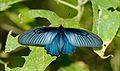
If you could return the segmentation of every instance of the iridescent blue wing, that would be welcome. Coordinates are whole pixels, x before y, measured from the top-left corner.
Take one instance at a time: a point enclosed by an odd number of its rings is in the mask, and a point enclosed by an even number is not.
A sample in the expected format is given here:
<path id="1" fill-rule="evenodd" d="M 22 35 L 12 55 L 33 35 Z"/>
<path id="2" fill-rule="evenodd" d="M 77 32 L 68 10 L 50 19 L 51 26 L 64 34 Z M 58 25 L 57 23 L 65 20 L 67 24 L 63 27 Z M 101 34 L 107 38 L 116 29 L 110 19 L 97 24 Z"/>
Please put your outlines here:
<path id="1" fill-rule="evenodd" d="M 45 45 L 45 48 L 48 50 L 46 51 L 52 55 L 58 55 L 62 53 L 64 54 L 71 53 L 75 50 L 74 48 L 76 47 L 74 46 L 69 42 L 67 38 L 63 32 L 59 32 L 58 30 L 58 34 L 54 37 L 53 41 L 49 44 Z"/>
<path id="2" fill-rule="evenodd" d="M 78 47 L 82 46 L 89 47 L 98 47 L 102 45 L 103 43 L 100 37 L 92 33 L 85 30 L 72 28 L 66 28 L 64 31 L 65 34 L 69 42 L 74 46 Z"/>
<path id="3" fill-rule="evenodd" d="M 52 42 L 52 41 L 56 35 L 57 34 L 57 30 L 56 29 L 58 28 L 50 27 L 46 27 L 42 28 L 38 28 L 26 31 L 21 34 L 18 38 L 18 42 L 22 44 L 26 44 L 35 45 L 46 45 Z"/>
<path id="4" fill-rule="evenodd" d="M 76 47 L 69 42 L 69 38 L 68 40 L 67 38 L 64 33 L 63 41 L 64 39 L 64 44 L 62 48 L 61 53 L 65 54 L 74 52 Z"/>
<path id="5" fill-rule="evenodd" d="M 59 55 L 61 51 L 61 48 L 60 48 L 63 44 L 60 44 L 60 38 L 58 34 L 54 37 L 54 38 L 50 44 L 45 45 L 45 47 L 48 53 L 50 53 L 52 55 Z M 63 41 L 61 42 L 63 43 Z"/>

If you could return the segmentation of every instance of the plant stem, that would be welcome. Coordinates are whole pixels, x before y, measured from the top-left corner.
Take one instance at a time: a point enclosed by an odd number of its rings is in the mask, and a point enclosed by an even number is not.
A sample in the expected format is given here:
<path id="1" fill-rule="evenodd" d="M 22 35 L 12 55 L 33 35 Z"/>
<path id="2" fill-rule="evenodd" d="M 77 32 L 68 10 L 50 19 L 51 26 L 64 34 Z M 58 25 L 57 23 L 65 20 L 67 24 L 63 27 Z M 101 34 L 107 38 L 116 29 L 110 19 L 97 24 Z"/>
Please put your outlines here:
<path id="1" fill-rule="evenodd" d="M 72 8 L 78 11 L 78 13 L 75 18 L 76 18 L 79 22 L 81 18 L 84 11 L 84 9 L 83 5 L 86 3 L 87 3 L 88 0 L 77 0 L 78 4 L 79 5 L 75 6 L 67 2 L 60 0 L 54 0 L 57 2 L 63 4 Z"/>
<path id="2" fill-rule="evenodd" d="M 80 4 L 83 5 L 89 1 L 87 0 L 85 0 Z"/>
<path id="3" fill-rule="evenodd" d="M 111 56 L 112 57 L 114 56 L 110 54 L 111 55 L 105 56 L 104 55 L 104 54 L 107 48 L 110 43 L 109 41 L 108 41 L 104 43 L 101 50 L 97 51 L 93 51 L 95 52 L 103 59 L 105 59 Z M 107 46 L 104 45 L 105 43 L 106 45 Z"/>
<path id="4" fill-rule="evenodd" d="M 57 2 L 58 2 L 65 5 L 77 10 L 77 7 L 67 2 L 61 0 L 57 0 Z"/>
<path id="5" fill-rule="evenodd" d="M 78 12 L 76 17 L 75 17 L 79 22 L 81 18 L 84 10 L 84 7 L 82 5 L 82 0 L 78 0 L 77 10 Z"/>

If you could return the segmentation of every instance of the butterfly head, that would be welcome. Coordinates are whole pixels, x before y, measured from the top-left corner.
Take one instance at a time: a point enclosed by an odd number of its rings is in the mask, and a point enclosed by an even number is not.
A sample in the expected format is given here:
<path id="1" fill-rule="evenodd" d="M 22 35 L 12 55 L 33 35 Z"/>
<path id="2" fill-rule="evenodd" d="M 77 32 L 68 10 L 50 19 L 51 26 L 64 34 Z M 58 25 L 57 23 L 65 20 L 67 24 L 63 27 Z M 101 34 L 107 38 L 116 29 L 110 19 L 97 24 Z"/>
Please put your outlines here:
<path id="1" fill-rule="evenodd" d="M 61 24 L 58 28 L 60 30 L 64 30 L 64 28 Z"/>

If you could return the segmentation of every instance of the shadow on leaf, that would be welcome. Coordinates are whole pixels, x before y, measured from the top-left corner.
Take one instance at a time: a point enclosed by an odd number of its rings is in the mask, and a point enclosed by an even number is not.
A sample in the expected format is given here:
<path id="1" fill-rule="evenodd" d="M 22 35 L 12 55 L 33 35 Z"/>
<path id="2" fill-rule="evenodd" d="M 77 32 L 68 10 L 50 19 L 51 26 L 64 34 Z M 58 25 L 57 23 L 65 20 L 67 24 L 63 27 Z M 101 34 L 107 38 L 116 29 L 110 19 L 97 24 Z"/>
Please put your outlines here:
<path id="1" fill-rule="evenodd" d="M 23 47 L 21 46 L 19 47 L 14 50 L 10 52 L 9 53 L 8 62 L 7 67 L 12 68 L 10 69 L 17 67 L 23 67 L 23 66 L 25 62 L 25 59 L 21 56 L 28 56 L 31 51 L 28 47 Z"/>
<path id="2" fill-rule="evenodd" d="M 89 70 L 92 71 L 112 71 L 111 64 L 110 63 L 111 57 L 110 57 L 106 59 L 102 59 L 94 52 L 92 48 L 86 47 L 79 47 L 81 48 L 77 48 L 75 52 L 71 55 L 62 55 L 59 57 L 48 66 L 45 71 L 56 71 L 60 69 L 62 66 L 63 68 L 72 64 L 72 63 L 82 61 L 89 66 Z"/>

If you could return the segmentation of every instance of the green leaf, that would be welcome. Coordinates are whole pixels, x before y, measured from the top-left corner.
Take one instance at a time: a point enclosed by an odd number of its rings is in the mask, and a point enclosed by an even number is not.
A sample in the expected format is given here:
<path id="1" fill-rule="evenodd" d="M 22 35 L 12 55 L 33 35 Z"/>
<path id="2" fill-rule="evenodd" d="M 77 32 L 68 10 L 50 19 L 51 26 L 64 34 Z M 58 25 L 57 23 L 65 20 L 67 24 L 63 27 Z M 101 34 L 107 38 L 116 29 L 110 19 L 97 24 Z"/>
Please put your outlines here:
<path id="1" fill-rule="evenodd" d="M 62 25 L 63 23 L 63 26 L 67 28 L 67 27 L 70 28 L 80 28 L 80 24 L 79 21 L 74 18 L 70 19 L 65 19 L 60 22 Z"/>
<path id="2" fill-rule="evenodd" d="M 22 12 L 23 14 L 24 12 L 30 10 L 28 8 L 20 4 L 14 4 L 16 5 L 12 5 L 12 6 L 14 10 L 12 11 L 7 11 L 3 12 L 5 13 L 6 16 L 7 14 L 7 18 L 8 16 L 11 21 L 12 21 L 19 27 L 26 30 L 30 29 L 36 25 L 34 24 L 30 25 L 32 24 L 27 24 L 30 23 L 31 23 L 35 21 L 35 20 L 28 17 L 27 16 L 25 17 L 24 18 L 25 21 L 23 23 L 22 20 L 20 17 Z"/>
<path id="3" fill-rule="evenodd" d="M 94 19 L 93 24 L 93 31 L 95 32 L 103 39 L 104 43 L 107 43 L 108 41 L 108 44 L 112 41 L 118 30 L 120 21 L 120 17 L 119 13 L 115 8 L 120 5 L 120 1 L 119 0 L 113 1 L 115 0 L 92 0 L 93 14 L 93 21 Z"/>
<path id="4" fill-rule="evenodd" d="M 20 55 L 22 56 L 18 55 L 14 55 L 18 53 L 17 52 L 15 53 L 12 52 L 16 49 L 17 49 L 18 46 L 20 46 L 20 44 L 18 44 L 17 39 L 18 38 L 15 38 L 10 35 L 11 34 L 10 32 L 7 38 L 6 48 L 6 52 L 9 52 L 13 54 L 10 54 L 9 59 L 10 63 L 9 61 L 5 68 L 6 70 L 7 71 L 21 71 L 19 70 L 26 71 L 44 71 L 47 66 L 54 60 L 57 58 L 54 56 L 49 55 L 51 54 L 47 54 L 45 49 L 43 48 L 45 47 L 30 46 L 29 46 L 31 51 L 29 55 L 30 56 L 26 56 Z M 21 65 L 17 65 L 16 62 L 20 64 Z M 12 69 L 10 68 L 8 67 L 12 67 Z M 25 61 L 25 63 L 21 63 L 24 62 Z M 23 54 L 25 54 L 24 52 Z M 25 65 L 22 65 L 23 64 Z M 14 67 L 15 66 L 17 67 Z"/>
<path id="5" fill-rule="evenodd" d="M 45 18 L 49 20 L 52 26 L 57 26 L 58 27 L 60 25 L 64 25 L 66 27 L 72 27 L 70 28 L 75 27 L 77 27 L 75 28 L 80 27 L 79 23 L 80 22 L 76 20 L 72 18 L 73 19 L 64 19 L 60 17 L 55 13 L 51 11 L 47 10 L 29 10 L 29 11 L 22 13 L 21 14 L 21 19 L 23 19 L 22 22 L 26 20 L 24 20 L 25 18 L 23 17 L 27 17 L 26 16 L 30 18 L 35 18 L 40 17 Z"/>
<path id="6" fill-rule="evenodd" d="M 119 49 L 120 48 L 116 49 L 117 47 L 116 45 L 112 47 L 112 48 L 108 46 L 112 41 L 115 37 L 115 35 L 116 35 L 120 25 L 120 16 L 119 11 L 116 10 L 116 8 L 120 5 L 120 1 L 118 0 L 113 1 L 115 0 L 92 0 L 93 14 L 93 21 L 94 19 L 93 24 L 93 31 L 97 33 L 102 39 L 104 43 L 103 44 L 105 45 L 101 50 L 100 52 L 102 53 L 98 54 L 104 56 L 104 53 L 108 51 L 105 49 L 108 49 L 114 52 L 115 52 L 115 56 L 113 57 L 111 61 L 111 65 L 113 69 L 113 71 L 119 71 L 120 68 L 118 67 L 120 66 L 119 63 L 120 65 L 119 58 L 120 60 L 119 55 Z M 111 55 L 111 54 L 112 53 L 108 54 Z"/>
<path id="7" fill-rule="evenodd" d="M 17 3 L 22 1 L 24 0 L 0 0 L 0 11 L 3 11 L 11 7 L 12 4 Z"/>
<path id="8" fill-rule="evenodd" d="M 30 55 L 28 56 L 30 57 L 26 57 L 26 61 L 27 59 L 28 61 L 29 62 L 24 65 L 27 66 L 31 68 L 30 70 L 33 71 L 38 70 L 36 71 L 41 71 L 45 70 L 45 69 L 52 61 L 56 59 L 56 57 L 54 56 L 49 55 L 51 54 L 47 54 L 46 50 L 42 47 L 30 47 L 30 48 L 32 51 Z M 24 67 L 22 68 L 29 69 L 25 67 Z"/>
<path id="9" fill-rule="evenodd" d="M 54 12 L 47 10 L 30 10 L 28 11 L 20 14 L 22 15 L 21 19 L 22 17 L 24 22 L 24 17 L 26 17 L 26 16 L 31 18 L 35 18 L 39 17 L 46 18 L 52 23 L 54 24 L 55 23 L 60 22 L 62 18 L 61 18 L 54 13 Z"/>
<path id="10" fill-rule="evenodd" d="M 17 37 L 14 37 L 11 35 L 12 31 L 10 31 L 7 37 L 6 46 L 6 47 L 5 51 L 8 52 L 9 52 L 16 49 L 19 45 L 20 47 L 20 44 L 18 42 Z"/>
<path id="11" fill-rule="evenodd" d="M 97 8 L 98 7 L 104 9 L 110 8 L 111 7 L 115 8 L 120 5 L 120 1 L 118 0 L 113 1 L 115 0 L 94 0 L 92 1 L 93 7 L 93 11 L 95 7 Z"/>
<path id="12" fill-rule="evenodd" d="M 30 46 L 31 52 L 29 56 L 24 56 L 26 62 L 25 63 L 23 66 L 24 67 L 18 68 L 19 67 L 11 69 L 7 67 L 6 69 L 7 71 L 11 70 L 15 71 L 16 70 L 20 71 L 18 70 L 27 71 L 44 71 L 47 66 L 54 60 L 57 58 L 55 56 L 51 56 L 51 55 L 46 53 L 45 49 L 42 47 L 34 47 Z"/>

